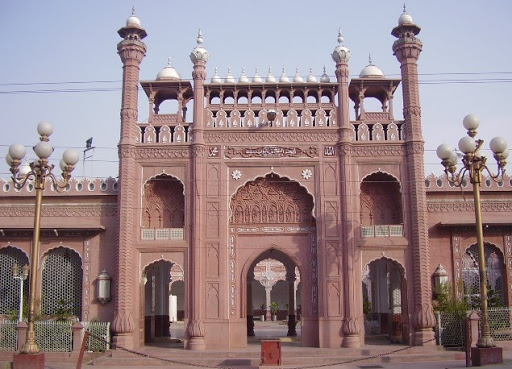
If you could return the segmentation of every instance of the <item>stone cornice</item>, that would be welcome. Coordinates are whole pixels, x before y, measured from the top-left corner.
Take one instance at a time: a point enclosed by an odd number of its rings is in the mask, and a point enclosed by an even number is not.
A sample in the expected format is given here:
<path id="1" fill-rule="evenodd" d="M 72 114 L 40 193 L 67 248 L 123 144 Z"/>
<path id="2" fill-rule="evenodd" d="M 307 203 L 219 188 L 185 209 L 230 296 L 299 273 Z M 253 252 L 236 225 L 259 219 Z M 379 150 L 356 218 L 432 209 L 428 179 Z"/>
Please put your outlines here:
<path id="1" fill-rule="evenodd" d="M 427 210 L 430 212 L 474 212 L 474 205 L 472 200 L 467 202 L 427 202 Z M 486 201 L 481 204 L 482 211 L 487 212 L 512 212 L 512 201 Z"/>
<path id="2" fill-rule="evenodd" d="M 278 132 L 274 131 L 240 132 L 211 132 L 205 131 L 204 136 L 205 143 L 236 143 L 259 142 L 281 143 L 286 142 L 319 142 L 323 143 L 328 142 L 336 142 L 338 139 L 338 132 L 334 130 L 327 132 L 310 131 L 298 132 Z"/>
<path id="3" fill-rule="evenodd" d="M 117 216 L 117 204 L 83 205 L 72 206 L 74 205 L 65 206 L 45 205 L 43 204 L 41 215 L 43 217 L 86 217 L 113 216 Z M 34 205 L 26 206 L 15 205 L 17 206 L 0 206 L 0 217 L 34 217 Z"/>
<path id="4" fill-rule="evenodd" d="M 170 148 L 172 147 L 149 147 L 127 147 L 119 149 L 122 158 L 154 159 L 181 158 L 191 158 L 191 147 Z"/>

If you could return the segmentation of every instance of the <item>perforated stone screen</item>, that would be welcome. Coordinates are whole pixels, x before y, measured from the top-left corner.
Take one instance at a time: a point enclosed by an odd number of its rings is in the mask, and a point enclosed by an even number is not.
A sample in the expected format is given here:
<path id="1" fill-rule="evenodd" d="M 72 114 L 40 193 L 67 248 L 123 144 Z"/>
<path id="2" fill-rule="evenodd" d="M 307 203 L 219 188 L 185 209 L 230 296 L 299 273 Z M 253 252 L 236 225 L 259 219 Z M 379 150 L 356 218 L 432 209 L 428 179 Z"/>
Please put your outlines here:
<path id="1" fill-rule="evenodd" d="M 61 247 L 49 252 L 43 263 L 42 280 L 42 302 L 41 306 L 42 314 L 49 315 L 56 315 L 63 309 L 69 308 L 72 315 L 80 318 L 82 306 L 82 265 L 80 256 L 74 251 L 67 248 Z"/>
<path id="2" fill-rule="evenodd" d="M 478 261 L 479 257 L 477 245 L 474 245 L 467 249 L 463 259 L 463 271 L 464 293 L 468 301 L 473 308 L 478 308 L 480 304 L 480 287 Z M 503 273 L 503 262 L 501 254 L 492 245 L 484 244 L 485 256 L 485 261 L 487 272 L 487 282 L 490 289 L 488 292 L 489 295 L 499 296 L 502 304 L 504 302 Z"/>
<path id="3" fill-rule="evenodd" d="M 20 267 L 27 264 L 28 264 L 28 258 L 21 250 L 13 247 L 9 247 L 0 249 L 0 314 L 4 315 L 19 311 L 20 293 L 20 280 L 14 278 L 12 268 L 16 262 Z M 25 301 L 27 301 L 28 295 L 29 277 L 24 282 L 24 289 L 23 293 Z"/>

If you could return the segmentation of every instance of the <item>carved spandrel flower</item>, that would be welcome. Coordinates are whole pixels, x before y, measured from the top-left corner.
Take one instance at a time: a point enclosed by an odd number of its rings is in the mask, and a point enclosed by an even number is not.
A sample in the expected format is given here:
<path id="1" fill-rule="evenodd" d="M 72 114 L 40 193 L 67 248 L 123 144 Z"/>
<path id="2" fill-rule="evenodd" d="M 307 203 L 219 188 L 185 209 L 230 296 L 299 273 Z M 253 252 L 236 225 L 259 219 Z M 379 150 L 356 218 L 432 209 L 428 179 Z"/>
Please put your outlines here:
<path id="1" fill-rule="evenodd" d="M 301 174 L 304 179 L 307 180 L 311 178 L 313 174 L 311 170 L 309 169 L 304 169 Z"/>
<path id="2" fill-rule="evenodd" d="M 237 180 L 241 178 L 242 176 L 242 175 L 241 171 L 237 170 L 234 170 L 231 175 L 234 180 Z"/>

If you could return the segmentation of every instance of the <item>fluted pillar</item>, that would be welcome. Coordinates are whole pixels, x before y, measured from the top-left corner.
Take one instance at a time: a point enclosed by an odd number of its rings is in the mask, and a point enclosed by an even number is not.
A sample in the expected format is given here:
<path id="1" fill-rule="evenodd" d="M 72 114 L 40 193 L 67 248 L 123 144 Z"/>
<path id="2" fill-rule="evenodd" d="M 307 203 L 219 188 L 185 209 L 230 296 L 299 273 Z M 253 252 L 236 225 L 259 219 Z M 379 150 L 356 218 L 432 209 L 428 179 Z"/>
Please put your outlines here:
<path id="1" fill-rule="evenodd" d="M 297 336 L 296 328 L 295 299 L 295 283 L 296 279 L 294 267 L 289 269 L 292 269 L 287 271 L 286 281 L 288 285 L 288 327 L 287 336 Z"/>
<path id="2" fill-rule="evenodd" d="M 393 45 L 394 53 L 400 63 L 401 70 L 403 97 L 403 112 L 405 123 L 405 159 L 408 183 L 407 184 L 406 203 L 409 215 L 407 234 L 409 239 L 412 270 L 413 298 L 412 325 L 414 329 L 414 345 L 435 344 L 433 328 L 436 324 L 431 302 L 432 295 L 431 288 L 429 248 L 424 166 L 424 143 L 422 134 L 417 62 L 422 50 L 422 43 L 416 36 L 421 30 L 405 11 L 399 19 L 399 25 L 392 30 L 392 35 L 398 38 Z"/>
<path id="3" fill-rule="evenodd" d="M 354 195 L 353 191 L 352 166 L 351 152 L 352 146 L 352 129 L 350 125 L 349 104 L 349 71 L 348 64 L 351 54 L 350 50 L 343 45 L 343 38 L 340 31 L 338 36 L 339 46 L 334 50 L 332 57 L 336 64 L 335 72 L 338 84 L 338 98 L 337 117 L 339 133 L 338 151 L 340 180 L 340 209 L 341 231 L 340 248 L 342 252 L 343 287 L 342 302 L 344 308 L 342 328 L 343 335 L 342 346 L 349 348 L 361 347 L 360 332 L 361 328 L 360 309 L 358 309 L 358 297 L 360 293 L 357 288 L 361 289 L 360 284 L 356 282 L 355 265 L 357 249 L 354 240 L 354 230 L 353 207 Z"/>
<path id="4" fill-rule="evenodd" d="M 138 131 L 137 123 L 138 113 L 138 99 L 139 67 L 146 53 L 146 45 L 141 41 L 146 35 L 145 30 L 141 27 L 138 18 L 133 15 L 126 21 L 126 25 L 117 32 L 124 39 L 116 46 L 123 65 L 123 78 L 121 116 L 121 128 L 120 141 L 118 146 L 119 156 L 118 229 L 116 256 L 116 271 L 114 301 L 114 316 L 112 324 L 115 343 L 127 348 L 132 348 L 136 345 L 133 339 L 137 312 L 133 300 L 134 286 L 138 286 L 134 271 L 134 254 L 133 245 L 135 234 L 136 221 L 133 210 L 138 206 L 133 191 L 136 186 L 136 165 L 134 153 Z"/>
<path id="5" fill-rule="evenodd" d="M 190 169 L 189 192 L 191 208 L 190 224 L 189 269 L 189 277 L 188 291 L 189 301 L 188 308 L 189 316 L 187 330 L 188 338 L 186 348 L 192 350 L 197 351 L 206 349 L 204 320 L 206 312 L 205 302 L 206 290 L 203 270 L 205 248 L 202 243 L 203 235 L 202 233 L 205 227 L 204 210 L 204 205 L 201 200 L 204 196 L 201 184 L 205 182 L 204 173 L 206 151 L 203 137 L 204 121 L 204 82 L 206 78 L 206 63 L 209 57 L 208 53 L 202 46 L 202 36 L 200 31 L 197 40 L 197 46 L 192 52 L 190 56 L 193 66 L 192 74 L 194 89 L 194 112 L 192 128 L 191 161 Z"/>
<path id="6" fill-rule="evenodd" d="M 253 303 L 253 291 L 254 275 L 255 274 L 251 273 L 253 275 L 248 275 L 246 283 L 247 287 L 247 336 L 255 336 L 254 327 Z"/>

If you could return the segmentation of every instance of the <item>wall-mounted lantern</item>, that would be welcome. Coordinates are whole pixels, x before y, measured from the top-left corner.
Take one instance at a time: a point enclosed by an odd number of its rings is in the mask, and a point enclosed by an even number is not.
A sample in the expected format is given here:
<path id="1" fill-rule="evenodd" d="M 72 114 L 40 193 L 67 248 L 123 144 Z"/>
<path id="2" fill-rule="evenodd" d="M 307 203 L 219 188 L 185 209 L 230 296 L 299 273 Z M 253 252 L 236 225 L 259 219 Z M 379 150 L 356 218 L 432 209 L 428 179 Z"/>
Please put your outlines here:
<path id="1" fill-rule="evenodd" d="M 442 287 L 446 285 L 448 282 L 448 274 L 446 270 L 442 264 L 439 264 L 434 273 L 434 285 L 435 291 L 436 293 L 440 293 L 442 291 Z"/>
<path id="2" fill-rule="evenodd" d="M 97 299 L 101 304 L 105 304 L 111 300 L 111 283 L 112 279 L 110 275 L 105 271 L 107 270 L 104 270 L 98 275 L 97 280 Z"/>

